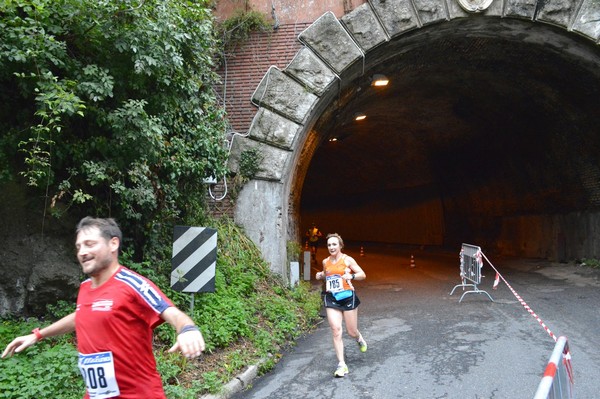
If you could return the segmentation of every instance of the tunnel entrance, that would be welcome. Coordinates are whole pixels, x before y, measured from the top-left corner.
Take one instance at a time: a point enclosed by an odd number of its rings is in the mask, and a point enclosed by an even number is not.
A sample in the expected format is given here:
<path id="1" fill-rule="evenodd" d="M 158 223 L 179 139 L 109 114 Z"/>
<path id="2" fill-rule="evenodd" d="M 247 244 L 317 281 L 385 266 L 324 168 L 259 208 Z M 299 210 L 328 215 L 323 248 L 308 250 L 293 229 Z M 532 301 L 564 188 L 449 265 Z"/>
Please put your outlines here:
<path id="1" fill-rule="evenodd" d="M 369 5 L 354 11 L 342 25 L 336 18 L 326 14 L 299 36 L 306 45 L 283 72 L 272 66 L 251 98 L 260 107 L 247 137 L 233 144 L 232 170 L 246 149 L 259 149 L 264 159 L 260 172 L 239 193 L 234 216 L 260 248 L 274 270 L 286 275 L 286 241 L 303 241 L 305 231 L 315 221 L 324 233 L 336 231 L 349 240 L 457 248 L 461 242 L 470 242 L 502 254 L 563 260 L 600 256 L 600 169 L 597 156 L 600 145 L 598 98 L 600 91 L 600 52 L 594 40 L 558 27 L 527 20 L 476 15 L 446 19 L 397 33 L 366 48 L 353 27 L 352 17 L 368 21 L 361 12 L 376 14 Z M 375 73 L 389 77 L 389 85 L 379 89 L 370 85 Z M 358 112 L 367 116 L 362 122 L 353 119 Z"/>
<path id="2" fill-rule="evenodd" d="M 308 168 L 303 187 L 300 211 L 303 226 L 315 221 L 325 233 L 336 231 L 351 240 L 459 247 L 461 242 L 477 242 L 487 247 L 513 254 L 566 259 L 566 236 L 580 233 L 554 221 L 557 217 L 594 210 L 600 203 L 600 169 L 598 163 L 600 144 L 598 97 L 600 91 L 599 60 L 597 47 L 579 37 L 564 38 L 564 33 L 550 26 L 538 26 L 533 29 L 527 22 L 511 21 L 502 29 L 493 29 L 482 20 L 455 21 L 404 35 L 387 53 L 383 61 L 355 80 L 316 124 L 315 130 L 324 132 Z M 388 76 L 390 83 L 385 87 L 370 87 L 368 77 L 376 73 Z M 356 121 L 357 114 L 367 117 Z"/>

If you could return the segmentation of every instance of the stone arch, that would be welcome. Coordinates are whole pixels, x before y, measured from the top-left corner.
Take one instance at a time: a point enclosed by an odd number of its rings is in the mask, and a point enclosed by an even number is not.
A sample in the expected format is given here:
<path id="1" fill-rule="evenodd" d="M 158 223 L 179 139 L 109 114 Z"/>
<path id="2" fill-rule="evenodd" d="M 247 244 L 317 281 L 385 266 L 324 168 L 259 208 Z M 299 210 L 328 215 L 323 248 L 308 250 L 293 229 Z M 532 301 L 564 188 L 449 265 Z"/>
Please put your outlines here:
<path id="1" fill-rule="evenodd" d="M 498 23 L 515 19 L 522 23 L 551 25 L 563 30 L 567 35 L 578 35 L 598 45 L 600 35 L 600 4 L 592 0 L 535 1 L 531 0 L 372 0 L 339 19 L 331 11 L 323 15 L 298 36 L 304 45 L 285 69 L 270 68 L 254 92 L 251 100 L 258 108 L 247 137 L 235 137 L 229 165 L 232 171 L 237 171 L 240 154 L 250 148 L 257 148 L 262 155 L 261 171 L 238 194 L 234 218 L 261 249 L 272 270 L 287 276 L 286 241 L 298 239 L 297 210 L 303 179 L 312 155 L 322 139 L 313 129 L 316 121 L 330 106 L 345 87 L 368 70 L 385 60 L 386 51 L 399 51 L 393 44 L 395 40 L 405 34 L 455 21 L 467 20 L 480 21 L 495 17 Z"/>

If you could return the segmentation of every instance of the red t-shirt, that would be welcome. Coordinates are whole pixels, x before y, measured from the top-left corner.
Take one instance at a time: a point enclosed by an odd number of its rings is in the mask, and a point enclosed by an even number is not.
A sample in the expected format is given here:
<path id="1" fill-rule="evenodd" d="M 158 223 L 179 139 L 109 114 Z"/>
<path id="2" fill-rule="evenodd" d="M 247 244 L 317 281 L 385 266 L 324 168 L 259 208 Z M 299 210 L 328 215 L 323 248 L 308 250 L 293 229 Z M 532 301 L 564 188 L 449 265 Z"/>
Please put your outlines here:
<path id="1" fill-rule="evenodd" d="M 89 279 L 82 282 L 78 296 L 75 322 L 80 369 L 86 381 L 86 392 L 84 399 L 90 398 L 90 389 L 95 391 L 93 397 L 132 399 L 166 399 L 162 386 L 162 382 L 157 370 L 152 348 L 153 329 L 163 322 L 159 314 L 174 304 L 148 279 L 122 266 L 107 282 L 93 289 Z M 108 378 L 114 368 L 114 379 Z"/>

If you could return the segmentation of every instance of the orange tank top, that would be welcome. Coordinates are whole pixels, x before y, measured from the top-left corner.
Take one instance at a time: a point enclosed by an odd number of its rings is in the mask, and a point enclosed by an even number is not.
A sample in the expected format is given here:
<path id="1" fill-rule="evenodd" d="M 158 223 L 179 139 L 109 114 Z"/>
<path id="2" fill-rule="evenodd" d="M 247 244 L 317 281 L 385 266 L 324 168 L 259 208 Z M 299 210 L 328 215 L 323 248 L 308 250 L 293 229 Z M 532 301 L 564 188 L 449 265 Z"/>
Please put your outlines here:
<path id="1" fill-rule="evenodd" d="M 348 281 L 341 278 L 342 275 L 346 273 L 346 271 L 351 272 L 350 268 L 345 264 L 346 255 L 344 253 L 336 263 L 332 263 L 330 257 L 327 258 L 324 268 L 326 276 L 326 290 L 329 292 L 338 292 L 344 290 L 354 290 L 353 285 Z"/>

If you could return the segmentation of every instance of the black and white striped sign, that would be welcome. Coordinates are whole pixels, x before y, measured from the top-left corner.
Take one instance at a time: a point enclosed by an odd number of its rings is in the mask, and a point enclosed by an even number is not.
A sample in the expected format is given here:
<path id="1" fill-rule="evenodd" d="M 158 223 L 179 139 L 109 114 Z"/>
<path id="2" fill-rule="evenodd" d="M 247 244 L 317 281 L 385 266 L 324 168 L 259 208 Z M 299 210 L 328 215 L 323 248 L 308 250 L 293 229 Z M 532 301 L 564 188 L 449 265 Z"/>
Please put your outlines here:
<path id="1" fill-rule="evenodd" d="M 194 293 L 199 292 L 215 292 L 215 279 L 217 244 L 217 230 L 203 227 L 175 226 L 174 230 L 172 264 L 171 281 L 171 288 L 177 291 Z"/>

